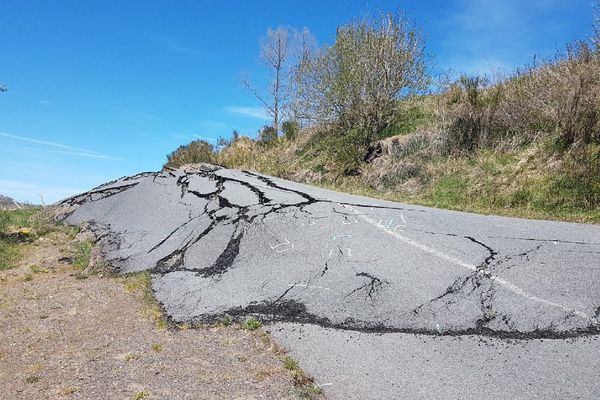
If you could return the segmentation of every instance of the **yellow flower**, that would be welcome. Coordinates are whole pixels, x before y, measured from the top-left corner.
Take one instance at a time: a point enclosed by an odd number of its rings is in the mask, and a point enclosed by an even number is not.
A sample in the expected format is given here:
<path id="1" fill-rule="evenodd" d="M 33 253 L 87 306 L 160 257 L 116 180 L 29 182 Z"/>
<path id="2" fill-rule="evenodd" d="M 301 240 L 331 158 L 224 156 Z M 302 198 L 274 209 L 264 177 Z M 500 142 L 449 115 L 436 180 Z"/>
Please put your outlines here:
<path id="1" fill-rule="evenodd" d="M 30 235 L 31 232 L 30 229 L 26 228 L 22 228 L 18 230 L 19 235 L 27 236 Z"/>

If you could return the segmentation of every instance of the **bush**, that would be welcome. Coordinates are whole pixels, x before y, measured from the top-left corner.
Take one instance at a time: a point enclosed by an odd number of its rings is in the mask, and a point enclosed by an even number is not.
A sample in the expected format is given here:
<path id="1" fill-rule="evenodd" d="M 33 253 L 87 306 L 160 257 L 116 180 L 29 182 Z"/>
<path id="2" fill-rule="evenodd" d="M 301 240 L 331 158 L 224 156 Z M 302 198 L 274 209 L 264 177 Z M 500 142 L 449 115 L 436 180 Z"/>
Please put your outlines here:
<path id="1" fill-rule="evenodd" d="M 278 136 L 277 132 L 274 127 L 270 126 L 264 126 L 259 132 L 259 136 L 258 143 L 264 145 L 269 145 L 275 143 L 277 140 Z"/>
<path id="2" fill-rule="evenodd" d="M 206 141 L 202 140 L 195 140 L 187 145 L 183 145 L 178 148 L 167 156 L 167 161 L 164 166 L 170 168 L 177 168 L 187 164 L 200 163 L 214 163 L 216 159 L 216 155 L 213 146 Z"/>
<path id="3" fill-rule="evenodd" d="M 450 147 L 460 151 L 472 151 L 477 148 L 507 146 L 517 147 L 531 142 L 541 135 L 554 135 L 558 149 L 565 150 L 579 141 L 585 144 L 600 142 L 600 53 L 593 51 L 587 43 L 581 42 L 568 48 L 567 56 L 537 63 L 491 85 L 486 76 L 462 77 L 444 93 L 450 111 L 451 119 L 448 127 Z"/>
<path id="4" fill-rule="evenodd" d="M 299 126 L 298 122 L 294 121 L 287 121 L 283 122 L 282 127 L 283 136 L 286 140 L 291 141 L 295 140 L 298 134 L 299 130 Z"/>

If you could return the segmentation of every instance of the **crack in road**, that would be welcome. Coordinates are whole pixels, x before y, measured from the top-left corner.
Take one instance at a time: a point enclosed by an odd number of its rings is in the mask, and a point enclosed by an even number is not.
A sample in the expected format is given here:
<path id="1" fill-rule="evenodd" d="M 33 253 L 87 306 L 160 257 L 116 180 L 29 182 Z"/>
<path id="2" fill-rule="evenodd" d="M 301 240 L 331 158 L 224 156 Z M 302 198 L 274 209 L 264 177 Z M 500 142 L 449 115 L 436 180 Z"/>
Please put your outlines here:
<path id="1" fill-rule="evenodd" d="M 249 230 L 265 226 L 273 216 L 283 215 L 294 221 L 314 221 L 337 218 L 349 229 L 355 225 L 355 216 L 371 221 L 365 212 L 378 210 L 427 212 L 427 210 L 336 201 L 319 197 L 275 182 L 272 178 L 246 171 L 240 172 L 242 177 L 213 166 L 205 166 L 192 171 L 166 170 L 159 173 L 147 172 L 113 181 L 63 201 L 59 206 L 59 219 L 68 221 L 79 207 L 92 207 L 103 200 L 113 200 L 102 218 L 110 220 L 110 215 L 119 204 L 115 196 L 125 195 L 150 177 L 153 184 L 174 188 L 177 198 L 172 201 L 185 208 L 187 217 L 146 248 L 144 254 L 156 261 L 148 267 L 155 281 L 176 272 L 190 273 L 196 279 L 209 279 L 214 286 L 235 269 L 242 251 L 259 251 L 254 247 L 245 247 Z M 412 324 L 391 324 L 384 321 L 370 321 L 352 316 L 339 320 L 310 311 L 310 296 L 306 294 L 314 280 L 326 282 L 343 274 L 355 286 L 357 277 L 366 281 L 357 287 L 333 290 L 350 301 L 376 308 L 393 290 L 383 290 L 394 283 L 387 276 L 348 268 L 350 251 L 339 247 L 333 258 L 331 252 L 320 268 L 308 271 L 308 278 L 296 279 L 281 293 L 265 295 L 263 299 L 232 307 L 219 307 L 214 311 L 190 315 L 189 319 L 198 322 L 215 322 L 226 315 L 240 319 L 256 314 L 268 322 L 298 322 L 316 324 L 324 327 L 369 332 L 399 332 L 435 335 L 483 335 L 507 338 L 561 338 L 600 334 L 600 306 L 594 309 L 593 323 L 566 330 L 557 329 L 574 316 L 562 305 L 561 316 L 545 325 L 537 325 L 526 331 L 519 331 L 512 315 L 498 311 L 496 305 L 501 285 L 518 294 L 520 289 L 515 289 L 497 276 L 498 271 L 511 268 L 512 264 L 528 261 L 531 254 L 540 250 L 547 241 L 567 245 L 596 245 L 588 242 L 501 236 L 495 238 L 541 242 L 537 246 L 514 254 L 505 255 L 478 237 L 493 238 L 489 235 L 462 235 L 409 227 L 405 229 L 435 235 L 452 237 L 475 244 L 486 253 L 480 264 L 472 266 L 450 256 L 442 255 L 441 259 L 469 267 L 471 272 L 459 276 L 440 294 L 423 302 L 400 316 Z M 127 230 L 117 231 L 109 223 L 93 220 L 86 226 L 103 245 L 103 254 L 118 254 L 109 258 L 118 272 L 134 255 L 120 255 Z M 478 311 L 467 326 L 442 329 L 428 323 L 449 313 L 459 305 L 475 303 Z M 213 261 L 208 257 L 199 264 L 188 261 L 190 249 L 212 245 L 216 246 Z M 192 302 L 198 310 L 202 298 L 191 295 L 198 289 L 192 289 L 181 296 L 183 303 Z M 267 192 L 297 196 L 294 201 L 276 202 Z M 406 238 L 406 242 L 433 254 L 442 254 Z M 324 215 L 314 215 L 314 207 L 320 204 L 327 208 Z M 256 297 L 269 290 L 266 280 L 257 290 Z M 392 226 L 387 226 L 369 222 L 388 232 Z M 246 190 L 246 199 L 235 195 Z M 203 183 L 202 190 L 195 186 L 200 179 Z M 542 306 L 555 304 L 541 299 Z M 339 211 L 337 205 L 353 212 Z M 524 296 L 531 301 L 536 296 Z M 162 303 L 167 311 L 170 305 Z"/>

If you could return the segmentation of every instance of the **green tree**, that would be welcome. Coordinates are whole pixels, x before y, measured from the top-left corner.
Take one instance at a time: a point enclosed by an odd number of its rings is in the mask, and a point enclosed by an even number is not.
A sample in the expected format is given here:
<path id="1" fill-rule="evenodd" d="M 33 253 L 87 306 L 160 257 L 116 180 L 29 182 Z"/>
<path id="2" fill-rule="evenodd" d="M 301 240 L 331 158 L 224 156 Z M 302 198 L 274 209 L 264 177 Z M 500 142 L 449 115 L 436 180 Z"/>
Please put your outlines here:
<path id="1" fill-rule="evenodd" d="M 295 70 L 295 84 L 297 105 L 300 109 L 299 115 L 310 123 L 338 125 L 344 130 L 358 129 L 366 133 L 368 142 L 375 133 L 389 124 L 393 117 L 398 99 L 422 92 L 428 85 L 423 38 L 405 15 L 382 14 L 377 18 L 367 18 L 338 27 L 335 43 L 316 52 L 304 54 Z"/>
<path id="2" fill-rule="evenodd" d="M 287 140 L 293 140 L 297 137 L 299 130 L 299 126 L 298 122 L 294 121 L 287 121 L 283 122 L 282 127 L 283 137 Z"/>
<path id="3" fill-rule="evenodd" d="M 259 132 L 259 143 L 264 144 L 268 144 L 273 143 L 276 141 L 278 137 L 277 132 L 274 127 L 270 126 L 264 126 Z"/>

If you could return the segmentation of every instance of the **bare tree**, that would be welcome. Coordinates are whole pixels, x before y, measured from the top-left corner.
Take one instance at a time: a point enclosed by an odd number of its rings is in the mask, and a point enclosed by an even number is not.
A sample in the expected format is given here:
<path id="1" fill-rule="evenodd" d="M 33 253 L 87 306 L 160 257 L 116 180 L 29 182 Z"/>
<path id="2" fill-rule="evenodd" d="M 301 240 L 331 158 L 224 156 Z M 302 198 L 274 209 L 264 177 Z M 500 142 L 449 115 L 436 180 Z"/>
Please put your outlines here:
<path id="1" fill-rule="evenodd" d="M 262 104 L 267 112 L 273 119 L 272 127 L 279 133 L 282 120 L 290 113 L 291 106 L 290 97 L 292 83 L 290 79 L 292 69 L 301 52 L 302 43 L 308 43 L 312 37 L 306 28 L 301 32 L 289 27 L 280 27 L 274 29 L 268 28 L 266 36 L 261 39 L 260 63 L 270 72 L 271 81 L 267 90 L 259 90 L 244 73 L 241 77 L 242 85 L 254 95 Z"/>
<path id="2" fill-rule="evenodd" d="M 594 23 L 593 27 L 594 33 L 592 39 L 593 43 L 595 44 L 597 52 L 598 51 L 600 51 L 600 0 L 596 0 L 596 1 L 593 5 L 593 15 Z"/>

